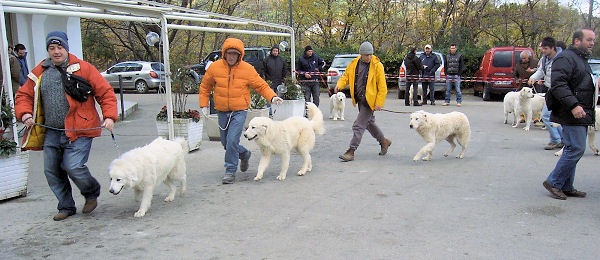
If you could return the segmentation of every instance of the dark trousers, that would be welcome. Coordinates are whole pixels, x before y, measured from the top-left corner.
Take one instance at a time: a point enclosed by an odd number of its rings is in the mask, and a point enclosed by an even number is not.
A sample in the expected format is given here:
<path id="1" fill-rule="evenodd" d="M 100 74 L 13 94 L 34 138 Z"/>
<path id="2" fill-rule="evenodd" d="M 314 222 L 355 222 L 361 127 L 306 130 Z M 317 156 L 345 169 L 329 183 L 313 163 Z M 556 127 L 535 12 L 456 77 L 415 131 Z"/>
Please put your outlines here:
<path id="1" fill-rule="evenodd" d="M 426 97 L 427 95 L 427 91 L 429 88 L 429 99 L 432 103 L 435 102 L 435 89 L 434 82 L 430 81 L 424 81 L 422 82 L 422 86 L 423 96 Z M 425 98 L 424 99 L 425 101 Z"/>
<path id="2" fill-rule="evenodd" d="M 409 90 L 411 87 L 412 84 L 413 100 L 413 104 L 415 104 L 419 102 L 418 99 L 418 82 L 414 81 L 408 81 L 406 82 L 405 95 L 405 105 L 409 105 L 409 99 L 410 97 L 409 92 L 410 94 Z"/>
<path id="3" fill-rule="evenodd" d="M 303 83 L 304 87 L 304 91 L 305 101 L 314 103 L 318 108 L 319 104 L 320 98 L 319 100 L 320 92 L 320 86 L 318 82 L 314 81 L 308 81 Z M 311 99 L 311 95 L 312 97 L 312 102 Z"/>
<path id="4" fill-rule="evenodd" d="M 359 112 L 357 117 L 353 124 L 352 128 L 353 132 L 353 137 L 350 143 L 350 148 L 356 150 L 361 142 L 364 131 L 366 130 L 380 143 L 384 140 L 384 135 L 380 128 L 376 125 L 375 121 L 374 112 L 369 106 L 365 100 L 358 102 L 358 106 Z"/>

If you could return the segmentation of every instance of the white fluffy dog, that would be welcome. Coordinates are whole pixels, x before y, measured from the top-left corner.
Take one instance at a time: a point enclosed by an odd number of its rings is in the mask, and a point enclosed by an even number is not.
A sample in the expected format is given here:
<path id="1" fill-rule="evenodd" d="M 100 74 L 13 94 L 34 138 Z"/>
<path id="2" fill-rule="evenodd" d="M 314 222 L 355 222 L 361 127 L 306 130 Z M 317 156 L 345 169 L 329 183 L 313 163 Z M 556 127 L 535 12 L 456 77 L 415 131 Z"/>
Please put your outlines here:
<path id="1" fill-rule="evenodd" d="M 460 112 L 453 112 L 445 114 L 433 114 L 420 110 L 411 114 L 410 119 L 410 128 L 415 128 L 417 132 L 428 143 L 420 149 L 418 153 L 414 156 L 413 160 L 417 161 L 421 158 L 426 161 L 431 160 L 432 154 L 435 144 L 443 140 L 447 140 L 452 147 L 443 155 L 447 157 L 455 148 L 454 138 L 461 145 L 462 149 L 458 156 L 455 158 L 463 159 L 470 137 L 470 125 L 467 116 Z"/>
<path id="2" fill-rule="evenodd" d="M 590 148 L 594 153 L 594 155 L 600 155 L 600 151 L 595 145 L 595 131 L 600 129 L 600 109 L 596 107 L 595 110 L 595 125 L 593 126 L 588 126 L 587 137 L 587 141 Z M 555 156 L 562 156 L 563 151 L 564 147 L 562 149 L 554 153 Z"/>
<path id="3" fill-rule="evenodd" d="M 281 170 L 277 180 L 284 180 L 286 177 L 286 173 L 289 166 L 289 162 L 292 148 L 295 148 L 297 152 L 301 154 L 304 160 L 302 168 L 298 171 L 297 175 L 303 175 L 312 169 L 312 165 L 310 153 L 314 146 L 315 142 L 315 134 L 323 134 L 325 131 L 323 127 L 323 117 L 322 113 L 313 103 L 307 102 L 308 112 L 310 120 L 304 117 L 291 117 L 283 121 L 274 121 L 267 117 L 258 117 L 254 118 L 250 121 L 248 129 L 244 132 L 244 136 L 249 140 L 253 140 L 257 143 L 261 150 L 261 158 L 258 167 L 258 171 L 254 180 L 257 181 L 261 179 L 270 162 L 272 154 L 278 154 L 282 155 Z"/>
<path id="4" fill-rule="evenodd" d="M 417 96 L 418 94 L 421 98 L 420 101 L 423 102 L 425 98 L 423 94 L 422 88 L 420 83 L 415 83 L 417 86 Z M 411 84 L 411 87 L 409 89 L 409 104 L 412 105 L 413 105 L 413 97 L 414 93 L 413 92 L 413 88 Z"/>
<path id="5" fill-rule="evenodd" d="M 331 96 L 329 101 L 330 105 L 330 112 L 329 119 L 338 120 L 339 116 L 340 120 L 344 121 L 344 117 L 345 103 L 346 97 L 344 93 L 340 91 L 340 92 L 337 93 Z"/>
<path id="6" fill-rule="evenodd" d="M 531 102 L 531 111 L 532 117 L 536 117 L 539 115 L 541 115 L 541 112 L 545 104 L 545 93 L 536 93 L 532 99 Z"/>
<path id="7" fill-rule="evenodd" d="M 136 201 L 139 201 L 141 195 L 141 204 L 139 209 L 133 216 L 142 218 L 150 207 L 154 189 L 161 181 L 168 185 L 170 189 L 168 196 L 163 200 L 167 202 L 173 201 L 176 191 L 175 181 L 181 182 L 181 195 L 186 191 L 186 167 L 184 156 L 188 150 L 185 139 L 181 138 L 177 138 L 173 141 L 165 140 L 160 136 L 148 145 L 130 150 L 111 162 L 109 169 L 109 174 L 111 179 L 110 192 L 115 195 L 119 194 L 124 187 L 133 188 Z"/>
<path id="8" fill-rule="evenodd" d="M 513 112 L 513 123 L 512 127 L 518 127 L 519 123 L 519 116 L 521 113 L 525 115 L 526 125 L 523 129 L 526 131 L 529 131 L 532 119 L 532 106 L 531 102 L 534 97 L 534 94 L 531 88 L 527 87 L 523 87 L 520 91 L 516 92 L 508 92 L 505 96 L 503 101 L 504 103 L 504 118 L 505 116 L 504 124 L 508 124 L 508 115 Z"/>

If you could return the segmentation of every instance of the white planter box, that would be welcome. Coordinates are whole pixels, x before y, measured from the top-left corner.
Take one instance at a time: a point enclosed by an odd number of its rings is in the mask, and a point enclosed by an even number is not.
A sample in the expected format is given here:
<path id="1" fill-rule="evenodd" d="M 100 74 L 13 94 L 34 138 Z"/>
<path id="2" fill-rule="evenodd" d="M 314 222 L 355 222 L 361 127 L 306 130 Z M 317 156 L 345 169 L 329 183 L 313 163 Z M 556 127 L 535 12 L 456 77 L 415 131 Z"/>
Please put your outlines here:
<path id="1" fill-rule="evenodd" d="M 0 200 L 2 200 L 19 196 L 26 196 L 27 192 L 27 184 L 29 169 L 29 152 L 22 152 L 17 155 L 12 155 L 6 158 L 0 158 Z"/>
<path id="2" fill-rule="evenodd" d="M 282 105 L 272 104 L 273 114 L 273 120 L 281 121 L 294 116 L 300 116 L 300 117 L 304 116 L 305 108 L 305 104 L 304 100 L 283 100 Z"/>
<path id="3" fill-rule="evenodd" d="M 207 135 L 210 141 L 220 141 L 220 129 L 218 125 L 218 118 L 217 114 L 210 114 L 208 120 L 204 118 L 206 130 L 207 130 Z M 244 124 L 244 128 L 248 128 L 249 122 L 255 117 L 269 117 L 269 108 L 264 108 L 262 109 L 250 109 L 248 110 L 246 119 Z"/>
<path id="4" fill-rule="evenodd" d="M 269 117 L 269 108 L 264 108 L 262 109 L 249 109 L 247 115 L 244 125 L 244 128 L 248 128 L 248 125 L 251 120 L 255 117 Z"/>
<path id="5" fill-rule="evenodd" d="M 202 139 L 203 121 L 195 122 L 191 119 L 173 118 L 174 128 L 174 137 L 182 137 L 186 139 L 188 146 L 189 151 L 199 149 Z M 169 135 L 168 130 L 168 125 L 167 121 L 158 121 L 157 119 L 156 123 L 158 134 L 158 136 L 165 137 L 163 138 L 168 139 Z"/>

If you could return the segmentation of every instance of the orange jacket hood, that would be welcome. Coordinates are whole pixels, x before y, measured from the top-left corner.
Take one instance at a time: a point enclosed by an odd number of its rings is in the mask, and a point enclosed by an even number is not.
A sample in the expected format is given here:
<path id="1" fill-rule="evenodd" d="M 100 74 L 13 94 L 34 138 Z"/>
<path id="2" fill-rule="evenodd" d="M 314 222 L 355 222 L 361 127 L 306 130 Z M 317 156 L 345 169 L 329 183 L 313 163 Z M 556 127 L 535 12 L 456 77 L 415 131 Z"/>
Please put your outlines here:
<path id="1" fill-rule="evenodd" d="M 225 58 L 225 51 L 228 49 L 232 49 L 232 48 L 237 50 L 241 53 L 239 57 L 238 62 L 243 59 L 244 54 L 245 54 L 244 50 L 244 46 L 243 42 L 239 39 L 235 38 L 227 38 L 223 44 L 222 49 L 222 56 L 224 60 Z"/>

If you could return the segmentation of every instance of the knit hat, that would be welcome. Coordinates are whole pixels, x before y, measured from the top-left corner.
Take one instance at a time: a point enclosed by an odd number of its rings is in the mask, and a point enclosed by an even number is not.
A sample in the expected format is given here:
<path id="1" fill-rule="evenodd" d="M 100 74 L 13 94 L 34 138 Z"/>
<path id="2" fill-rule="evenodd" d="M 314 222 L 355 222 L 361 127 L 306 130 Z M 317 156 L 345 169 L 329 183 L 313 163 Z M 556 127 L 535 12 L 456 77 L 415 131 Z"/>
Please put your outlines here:
<path id="1" fill-rule="evenodd" d="M 278 45 L 274 45 L 270 50 L 271 53 L 273 49 L 277 49 L 280 50 Z"/>
<path id="2" fill-rule="evenodd" d="M 370 55 L 374 53 L 373 45 L 370 42 L 366 41 L 361 44 L 359 50 L 359 54 L 366 55 Z"/>
<path id="3" fill-rule="evenodd" d="M 309 45 L 307 45 L 304 50 L 304 52 L 311 50 L 313 50 L 313 48 Z"/>
<path id="4" fill-rule="evenodd" d="M 58 44 L 60 45 L 67 50 L 67 53 L 69 51 L 68 40 L 67 34 L 61 31 L 53 31 L 49 33 L 48 33 L 46 37 L 46 46 L 47 50 L 50 44 Z"/>

